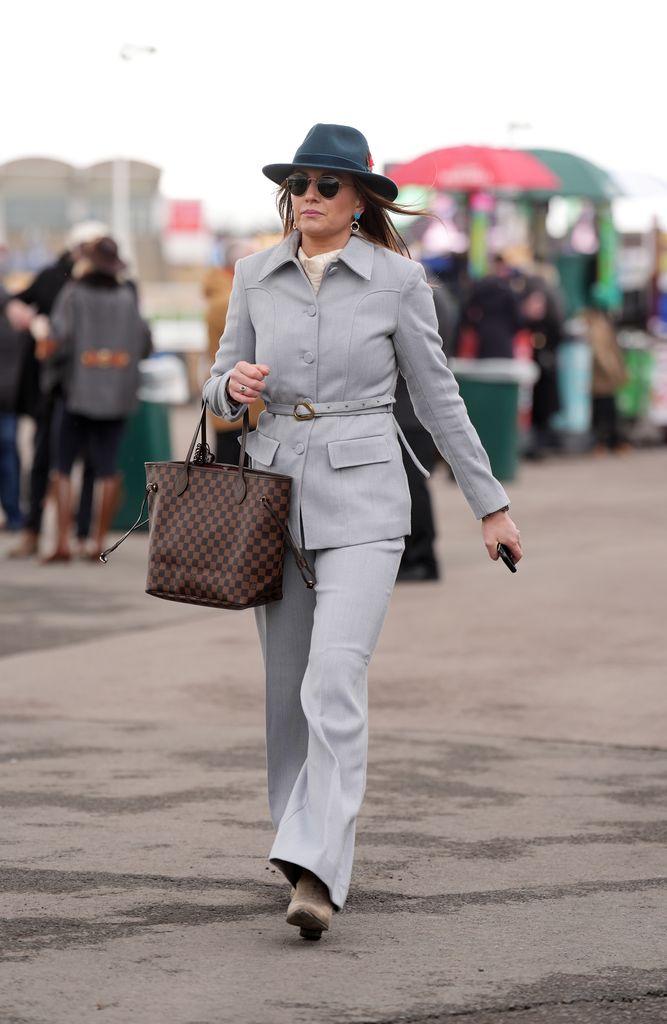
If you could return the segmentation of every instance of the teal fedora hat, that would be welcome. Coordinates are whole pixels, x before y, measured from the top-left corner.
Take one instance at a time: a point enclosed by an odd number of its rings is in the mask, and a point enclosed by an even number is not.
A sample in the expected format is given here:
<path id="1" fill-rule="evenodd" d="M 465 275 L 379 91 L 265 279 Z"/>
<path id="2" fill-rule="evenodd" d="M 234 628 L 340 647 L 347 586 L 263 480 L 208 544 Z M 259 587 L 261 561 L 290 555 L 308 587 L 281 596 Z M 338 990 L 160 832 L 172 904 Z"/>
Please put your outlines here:
<path id="1" fill-rule="evenodd" d="M 354 128 L 342 125 L 318 123 L 311 128 L 291 162 L 270 164 L 262 168 L 264 175 L 277 184 L 281 184 L 296 167 L 344 171 L 362 179 L 370 189 L 388 200 L 395 200 L 398 194 L 398 187 L 390 178 L 372 172 L 373 163 L 367 141 L 363 134 Z"/>

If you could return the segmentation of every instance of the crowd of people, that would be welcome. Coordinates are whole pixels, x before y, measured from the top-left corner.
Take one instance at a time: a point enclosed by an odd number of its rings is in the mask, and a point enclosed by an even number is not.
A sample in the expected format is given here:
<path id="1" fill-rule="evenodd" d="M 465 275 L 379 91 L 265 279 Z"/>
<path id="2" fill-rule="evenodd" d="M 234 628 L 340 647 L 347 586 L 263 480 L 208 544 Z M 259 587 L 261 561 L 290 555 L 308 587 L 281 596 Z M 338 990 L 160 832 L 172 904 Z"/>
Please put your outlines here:
<path id="1" fill-rule="evenodd" d="M 0 359 L 3 369 L 0 396 L 0 500 L 5 516 L 5 529 L 17 532 L 17 541 L 8 553 L 11 558 L 41 557 L 42 564 L 69 562 L 72 557 L 72 537 L 74 522 L 78 557 L 97 560 L 110 527 L 119 489 L 118 452 L 124 427 L 137 402 L 139 362 L 151 352 L 151 329 L 140 314 L 136 286 L 127 279 L 116 241 L 103 223 L 88 221 L 75 225 L 69 234 L 66 250 L 34 277 L 29 286 L 16 294 L 0 291 Z M 18 420 L 25 414 L 35 421 L 27 500 L 23 508 L 21 470 L 17 441 Z M 57 538 L 48 554 L 40 546 L 45 501 L 52 494 L 57 510 Z M 82 479 L 76 513 L 73 517 L 71 475 L 76 460 L 82 460 Z"/>
<path id="2" fill-rule="evenodd" d="M 121 485 L 116 458 L 124 426 L 135 405 L 139 360 L 151 352 L 150 330 L 139 312 L 137 293 L 106 225 L 88 220 L 71 228 L 66 249 L 25 288 L 14 295 L 0 288 L 0 503 L 5 516 L 4 529 L 18 533 L 8 556 L 15 558 L 40 557 L 43 563 L 68 562 L 74 554 L 95 559 L 104 546 Z M 496 255 L 486 276 L 463 286 L 428 268 L 445 355 L 482 360 L 514 358 L 528 352 L 540 371 L 532 395 L 531 425 L 521 455 L 538 460 L 559 450 L 560 439 L 551 422 L 559 408 L 558 349 L 565 335 L 564 299 L 549 267 L 521 271 Z M 592 390 L 592 445 L 595 451 L 620 451 L 627 447 L 620 429 L 615 396 L 625 379 L 625 367 L 612 316 L 593 305 L 583 315 L 593 359 Z M 443 574 L 435 553 L 435 531 L 428 484 L 409 457 L 405 457 L 413 510 L 412 534 L 407 539 L 398 579 L 405 582 L 437 580 Z M 206 306 L 210 362 L 214 359 L 225 322 L 236 260 L 258 249 L 253 239 L 228 240 L 220 266 L 210 268 L 204 275 L 202 291 Z M 398 380 L 395 411 L 398 422 L 422 465 L 430 472 L 438 457 L 433 441 L 416 416 L 402 378 Z M 237 462 L 240 425 L 212 417 L 218 462 Z M 32 450 L 23 482 L 16 431 L 21 415 L 34 419 Z M 49 495 L 57 508 L 57 539 L 51 551 L 45 554 L 41 543 L 44 506 Z M 80 485 L 73 505 L 71 474 L 75 460 L 81 462 Z M 263 405 L 260 400 L 251 407 L 251 427 L 255 426 Z"/>
<path id="3" fill-rule="evenodd" d="M 485 361 L 530 358 L 538 370 L 532 393 L 529 428 L 525 432 L 521 456 L 531 460 L 541 460 L 562 451 L 562 439 L 552 422 L 560 409 L 558 349 L 567 336 L 564 298 L 551 266 L 537 263 L 528 270 L 512 266 L 500 255 L 493 257 L 487 275 L 461 286 L 460 277 L 429 275 L 446 356 Z M 591 398 L 592 424 L 590 444 L 593 453 L 620 452 L 628 447 L 620 427 L 615 395 L 626 380 L 625 364 L 612 315 L 592 303 L 583 313 L 583 323 L 592 356 Z M 398 579 L 403 582 L 436 580 L 443 574 L 435 552 L 435 527 L 428 485 L 408 458 L 403 458 L 413 500 L 412 533 L 407 539 Z M 396 416 L 423 465 L 430 471 L 438 455 L 433 440 L 416 417 L 403 382 L 399 379 L 396 395 Z"/>
<path id="4" fill-rule="evenodd" d="M 558 348 L 567 336 L 565 298 L 558 284 L 555 269 L 549 264 L 537 263 L 526 269 L 510 265 L 500 254 L 491 259 L 490 272 L 461 290 L 439 280 L 435 287 L 447 290 L 452 307 L 447 320 L 449 343 L 446 354 L 483 360 L 521 358 L 528 352 L 540 371 L 532 393 L 531 428 L 523 453 L 527 458 L 539 458 L 559 448 L 559 438 L 551 423 L 560 406 L 558 371 Z M 614 317 L 590 296 L 590 304 L 581 311 L 584 332 L 592 353 L 591 403 L 592 415 L 591 447 L 595 450 L 620 450 L 624 446 L 613 397 L 626 380 L 626 371 Z"/>

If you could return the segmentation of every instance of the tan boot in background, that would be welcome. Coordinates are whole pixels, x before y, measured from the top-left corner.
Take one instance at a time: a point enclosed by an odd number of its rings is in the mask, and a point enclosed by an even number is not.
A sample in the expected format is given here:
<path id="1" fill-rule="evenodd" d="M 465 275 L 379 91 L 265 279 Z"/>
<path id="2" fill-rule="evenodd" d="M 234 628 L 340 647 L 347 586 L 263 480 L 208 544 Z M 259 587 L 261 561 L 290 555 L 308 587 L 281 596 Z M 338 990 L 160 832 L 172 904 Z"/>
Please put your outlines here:
<path id="1" fill-rule="evenodd" d="M 7 556 L 11 559 L 25 559 L 30 558 L 38 554 L 39 540 L 38 535 L 35 531 L 29 530 L 24 530 L 17 545 L 8 551 Z"/>
<path id="2" fill-rule="evenodd" d="M 306 939 L 319 940 L 323 930 L 328 930 L 331 922 L 333 908 L 327 886 L 311 872 L 304 869 L 297 883 L 295 892 L 289 905 L 286 919 L 288 924 L 299 927 L 301 936 Z"/>

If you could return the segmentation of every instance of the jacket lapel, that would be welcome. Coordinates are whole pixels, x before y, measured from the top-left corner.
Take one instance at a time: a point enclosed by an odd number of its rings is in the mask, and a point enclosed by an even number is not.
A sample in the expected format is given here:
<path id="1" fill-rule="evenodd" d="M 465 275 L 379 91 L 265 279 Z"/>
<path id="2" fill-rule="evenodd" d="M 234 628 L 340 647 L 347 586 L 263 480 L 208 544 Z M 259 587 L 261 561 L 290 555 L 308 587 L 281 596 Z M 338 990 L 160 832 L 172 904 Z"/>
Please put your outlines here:
<path id="1" fill-rule="evenodd" d="M 263 267 L 258 276 L 260 282 L 285 264 L 295 260 L 300 240 L 300 233 L 297 231 L 293 231 L 271 250 Z"/>

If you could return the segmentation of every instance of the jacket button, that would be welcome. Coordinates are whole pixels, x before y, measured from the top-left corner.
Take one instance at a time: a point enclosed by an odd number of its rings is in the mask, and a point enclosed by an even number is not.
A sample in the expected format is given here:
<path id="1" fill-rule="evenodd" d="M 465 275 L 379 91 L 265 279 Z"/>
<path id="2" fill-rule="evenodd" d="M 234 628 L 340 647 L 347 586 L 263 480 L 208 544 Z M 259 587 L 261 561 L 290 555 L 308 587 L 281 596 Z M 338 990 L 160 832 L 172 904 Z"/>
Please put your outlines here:
<path id="1" fill-rule="evenodd" d="M 317 309 L 314 305 L 310 305 L 306 310 L 307 314 L 312 317 L 316 315 L 317 311 Z"/>
<path id="2" fill-rule="evenodd" d="M 309 364 L 313 363 L 315 358 L 313 354 L 314 353 L 307 351 L 309 352 L 304 353 L 303 358 L 305 362 Z"/>
<path id="3" fill-rule="evenodd" d="M 295 445 L 294 449 L 296 453 L 300 455 L 304 453 L 305 449 L 305 447 L 303 443 L 299 442 Z"/>

